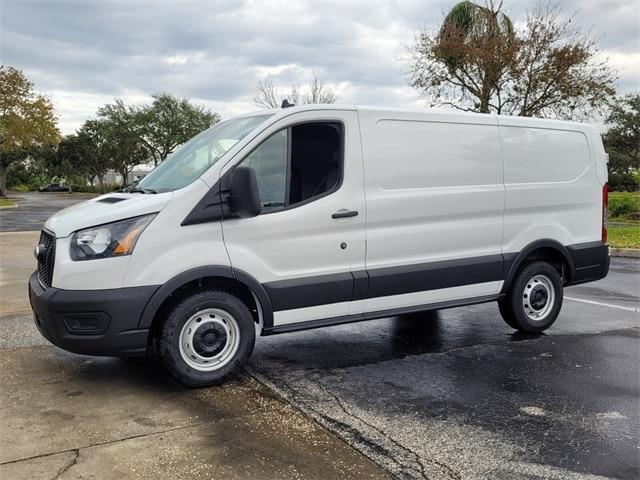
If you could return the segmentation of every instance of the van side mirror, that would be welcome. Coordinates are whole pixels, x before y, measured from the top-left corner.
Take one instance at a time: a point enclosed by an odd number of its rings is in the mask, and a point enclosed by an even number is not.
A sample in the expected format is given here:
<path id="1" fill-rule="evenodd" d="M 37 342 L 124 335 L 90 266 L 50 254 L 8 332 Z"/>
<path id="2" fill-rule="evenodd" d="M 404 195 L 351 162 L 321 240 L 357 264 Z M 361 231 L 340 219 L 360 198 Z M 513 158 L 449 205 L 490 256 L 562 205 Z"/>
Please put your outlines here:
<path id="1" fill-rule="evenodd" d="M 241 166 L 235 168 L 231 176 L 231 180 L 229 202 L 231 214 L 243 218 L 248 218 L 257 216 L 261 211 L 261 206 L 260 197 L 256 174 L 252 167 Z"/>

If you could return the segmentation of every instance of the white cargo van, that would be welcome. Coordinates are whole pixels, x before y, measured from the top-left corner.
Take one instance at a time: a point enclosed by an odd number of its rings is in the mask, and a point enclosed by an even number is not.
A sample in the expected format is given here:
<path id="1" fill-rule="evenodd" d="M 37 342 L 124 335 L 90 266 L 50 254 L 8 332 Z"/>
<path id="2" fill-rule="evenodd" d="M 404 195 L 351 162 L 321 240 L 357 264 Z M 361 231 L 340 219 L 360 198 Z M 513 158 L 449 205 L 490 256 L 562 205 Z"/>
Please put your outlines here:
<path id="1" fill-rule="evenodd" d="M 607 198 L 606 156 L 598 132 L 590 126 L 566 122 L 476 114 L 413 113 L 346 106 L 307 105 L 246 115 L 219 124 L 188 141 L 129 192 L 104 195 L 58 212 L 46 222 L 35 252 L 39 264 L 28 285 L 37 327 L 48 340 L 69 351 L 95 355 L 134 356 L 154 351 L 174 376 L 188 386 L 213 385 L 249 359 L 256 334 L 267 335 L 390 316 L 410 312 L 496 301 L 508 326 L 526 332 L 542 332 L 556 320 L 563 302 L 563 287 L 604 278 L 609 266 L 605 221 Z"/>

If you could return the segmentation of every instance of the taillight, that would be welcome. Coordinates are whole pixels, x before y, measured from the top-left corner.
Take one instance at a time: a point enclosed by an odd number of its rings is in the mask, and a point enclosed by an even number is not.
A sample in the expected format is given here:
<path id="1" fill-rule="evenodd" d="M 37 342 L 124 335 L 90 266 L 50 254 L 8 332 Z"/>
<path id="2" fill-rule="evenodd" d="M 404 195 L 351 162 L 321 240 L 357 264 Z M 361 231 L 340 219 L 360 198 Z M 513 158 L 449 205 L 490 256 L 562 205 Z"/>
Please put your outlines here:
<path id="1" fill-rule="evenodd" d="M 601 238 L 603 243 L 607 243 L 607 221 L 608 199 L 608 183 L 605 183 L 602 188 L 602 234 Z"/>

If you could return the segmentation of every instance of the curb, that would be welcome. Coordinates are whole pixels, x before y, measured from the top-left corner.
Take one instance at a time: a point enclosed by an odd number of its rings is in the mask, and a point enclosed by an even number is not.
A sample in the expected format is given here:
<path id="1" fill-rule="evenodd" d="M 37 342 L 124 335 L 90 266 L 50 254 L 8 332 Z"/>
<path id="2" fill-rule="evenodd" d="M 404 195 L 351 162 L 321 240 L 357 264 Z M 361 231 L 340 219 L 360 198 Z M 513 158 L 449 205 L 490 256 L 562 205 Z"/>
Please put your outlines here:
<path id="1" fill-rule="evenodd" d="M 617 248 L 609 247 L 609 252 L 611 257 L 619 257 L 636 258 L 640 258 L 640 249 L 633 249 Z"/>

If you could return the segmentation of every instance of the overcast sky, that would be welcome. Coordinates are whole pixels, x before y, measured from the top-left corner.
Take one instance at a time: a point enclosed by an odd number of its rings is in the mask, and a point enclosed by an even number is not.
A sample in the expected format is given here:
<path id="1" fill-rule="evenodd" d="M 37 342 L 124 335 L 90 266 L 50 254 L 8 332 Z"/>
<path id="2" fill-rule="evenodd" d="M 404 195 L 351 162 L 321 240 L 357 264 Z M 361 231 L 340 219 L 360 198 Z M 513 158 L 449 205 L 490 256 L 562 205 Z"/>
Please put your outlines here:
<path id="1" fill-rule="evenodd" d="M 222 0 L 171 2 L 149 1 L 59 1 L 1 0 L 1 61 L 24 71 L 40 91 L 53 98 L 63 133 L 71 133 L 100 106 L 118 97 L 130 102 L 145 103 L 153 92 L 166 91 L 212 108 L 226 117 L 255 110 L 251 103 L 257 81 L 270 75 L 277 84 L 304 83 L 316 72 L 336 90 L 339 102 L 398 107 L 423 107 L 424 103 L 406 83 L 407 65 L 403 58 L 416 30 L 423 27 L 435 29 L 455 0 L 281 1 Z M 561 2 L 563 11 L 568 15 L 579 9 L 576 21 L 599 37 L 601 49 L 620 73 L 619 92 L 640 89 L 640 0 L 567 0 Z M 516 21 L 522 18 L 531 1 L 505 0 L 503 9 Z"/>

